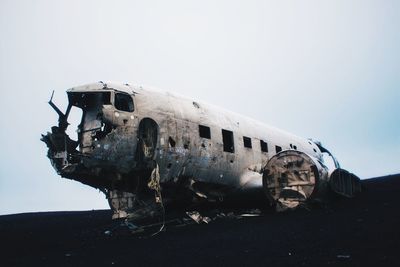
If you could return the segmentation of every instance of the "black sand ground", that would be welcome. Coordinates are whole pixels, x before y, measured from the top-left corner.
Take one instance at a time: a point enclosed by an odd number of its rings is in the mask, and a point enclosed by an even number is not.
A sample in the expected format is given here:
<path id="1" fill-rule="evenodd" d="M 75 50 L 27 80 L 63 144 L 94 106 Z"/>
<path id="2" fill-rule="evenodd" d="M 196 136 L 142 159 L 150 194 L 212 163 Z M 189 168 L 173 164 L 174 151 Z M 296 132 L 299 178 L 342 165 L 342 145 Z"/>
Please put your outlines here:
<path id="1" fill-rule="evenodd" d="M 275 213 L 267 209 L 263 216 L 239 219 L 219 219 L 208 224 L 199 225 L 195 224 L 179 227 L 171 226 L 165 231 L 153 237 L 146 235 L 131 235 L 127 228 L 115 229 L 110 236 L 104 233 L 117 225 L 110 220 L 110 211 L 60 212 L 23 214 L 0 216 L 0 266 L 185 266 L 356 266 L 400 266 L 400 175 L 363 180 L 365 190 L 358 198 L 350 200 L 339 200 L 326 207 L 316 207 L 311 210 L 301 210 L 285 213 Z"/>

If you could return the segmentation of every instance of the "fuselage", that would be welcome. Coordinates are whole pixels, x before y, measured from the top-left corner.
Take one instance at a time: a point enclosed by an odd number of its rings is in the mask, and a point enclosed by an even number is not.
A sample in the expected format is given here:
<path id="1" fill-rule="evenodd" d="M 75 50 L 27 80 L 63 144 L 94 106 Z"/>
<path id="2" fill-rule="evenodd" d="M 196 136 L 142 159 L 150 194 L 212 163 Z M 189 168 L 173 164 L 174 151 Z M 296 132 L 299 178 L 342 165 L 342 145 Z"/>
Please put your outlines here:
<path id="1" fill-rule="evenodd" d="M 302 138 L 238 114 L 207 104 L 173 94 L 125 84 L 100 82 L 72 88 L 68 90 L 69 106 L 64 116 L 60 116 L 59 127 L 53 127 L 53 132 L 44 137 L 49 147 L 49 156 L 58 173 L 65 177 L 77 180 L 108 192 L 115 190 L 132 193 L 137 192 L 139 184 L 147 183 L 148 177 L 157 165 L 160 185 L 186 186 L 201 194 L 213 196 L 223 195 L 240 190 L 263 188 L 263 171 L 270 159 L 282 151 L 293 151 L 307 155 L 326 173 L 333 172 L 324 165 L 321 147 L 318 143 Z M 78 140 L 71 140 L 65 133 L 69 113 L 72 107 L 82 109 L 82 119 L 78 127 Z"/>

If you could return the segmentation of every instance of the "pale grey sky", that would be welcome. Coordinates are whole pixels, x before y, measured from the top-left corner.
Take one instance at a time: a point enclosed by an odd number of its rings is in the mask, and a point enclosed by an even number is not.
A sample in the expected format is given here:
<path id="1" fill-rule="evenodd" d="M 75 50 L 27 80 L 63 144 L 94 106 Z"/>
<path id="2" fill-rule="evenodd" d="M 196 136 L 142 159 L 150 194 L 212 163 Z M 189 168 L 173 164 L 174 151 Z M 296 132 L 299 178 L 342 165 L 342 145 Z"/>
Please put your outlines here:
<path id="1" fill-rule="evenodd" d="M 229 109 L 302 136 L 320 140 L 337 156 L 343 167 L 364 178 L 400 172 L 399 156 L 400 150 L 400 51 L 400 2 L 384 0 L 342 1 L 157 1 L 37 1 L 0 0 L 0 81 L 2 96 L 0 100 L 0 120 L 2 127 L 0 134 L 0 214 L 34 211 L 108 208 L 105 197 L 94 189 L 76 182 L 60 178 L 52 168 L 46 156 L 46 145 L 38 140 L 57 121 L 57 116 L 46 103 L 54 89 L 56 102 L 65 105 L 66 101 L 65 89 L 85 83 L 110 80 L 155 86 Z"/>

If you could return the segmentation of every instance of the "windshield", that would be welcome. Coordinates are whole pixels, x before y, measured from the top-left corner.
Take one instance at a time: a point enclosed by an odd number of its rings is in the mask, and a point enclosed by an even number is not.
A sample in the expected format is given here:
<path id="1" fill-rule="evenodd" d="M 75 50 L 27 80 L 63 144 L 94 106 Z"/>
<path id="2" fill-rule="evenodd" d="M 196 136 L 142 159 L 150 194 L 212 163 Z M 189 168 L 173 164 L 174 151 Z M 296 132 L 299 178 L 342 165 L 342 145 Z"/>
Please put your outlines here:
<path id="1" fill-rule="evenodd" d="M 79 107 L 83 109 L 87 108 L 91 108 L 95 106 L 101 106 L 104 104 L 110 104 L 110 92 L 82 92 L 78 93 L 74 92 L 75 93 L 69 93 L 69 101 L 71 105 Z"/>
<path id="2" fill-rule="evenodd" d="M 116 93 L 115 95 L 115 99 L 114 104 L 115 102 L 115 108 L 122 111 L 133 112 L 134 110 L 134 106 L 132 98 L 129 94 L 120 93 Z"/>

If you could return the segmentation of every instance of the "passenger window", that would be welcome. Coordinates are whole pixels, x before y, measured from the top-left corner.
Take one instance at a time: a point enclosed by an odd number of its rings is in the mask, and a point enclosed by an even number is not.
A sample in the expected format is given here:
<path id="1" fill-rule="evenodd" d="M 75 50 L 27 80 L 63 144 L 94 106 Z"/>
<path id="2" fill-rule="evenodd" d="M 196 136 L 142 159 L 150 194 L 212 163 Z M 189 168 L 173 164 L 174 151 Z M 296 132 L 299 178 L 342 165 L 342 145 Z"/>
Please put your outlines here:
<path id="1" fill-rule="evenodd" d="M 233 132 L 231 131 L 222 129 L 223 144 L 223 148 L 225 152 L 235 153 L 234 152 L 234 145 Z"/>
<path id="2" fill-rule="evenodd" d="M 260 143 L 261 151 L 264 152 L 268 152 L 268 145 L 265 141 L 261 140 L 260 139 Z"/>
<path id="3" fill-rule="evenodd" d="M 279 146 L 275 146 L 276 150 L 276 153 L 278 153 L 282 151 L 282 148 Z"/>
<path id="4" fill-rule="evenodd" d="M 252 145 L 251 138 L 244 136 L 243 135 L 243 139 L 244 147 L 248 148 L 252 148 Z"/>
<path id="5" fill-rule="evenodd" d="M 115 103 L 115 108 L 122 111 L 133 112 L 134 110 L 134 106 L 132 98 L 130 95 L 121 93 L 117 93 L 115 94 L 115 98 L 114 105 Z"/>
<path id="6" fill-rule="evenodd" d="M 199 125 L 199 136 L 203 138 L 211 139 L 211 136 L 210 127 L 205 126 L 201 125 Z"/>

